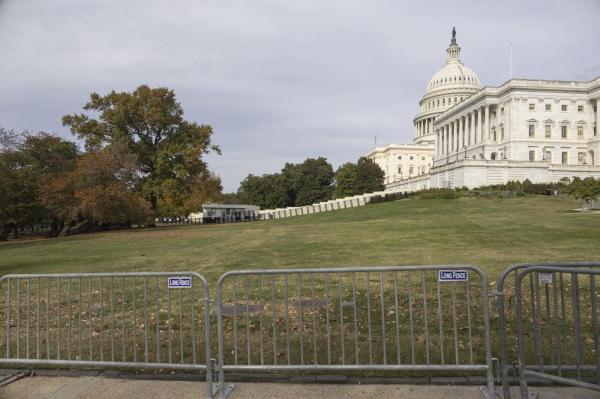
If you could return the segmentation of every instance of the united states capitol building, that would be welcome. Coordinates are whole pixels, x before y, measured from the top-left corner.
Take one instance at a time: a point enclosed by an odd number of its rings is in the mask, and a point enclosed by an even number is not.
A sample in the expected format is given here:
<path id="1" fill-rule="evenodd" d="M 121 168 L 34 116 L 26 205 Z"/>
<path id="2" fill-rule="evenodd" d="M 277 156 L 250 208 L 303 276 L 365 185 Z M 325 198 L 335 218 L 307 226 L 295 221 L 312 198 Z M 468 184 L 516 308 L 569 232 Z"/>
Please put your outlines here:
<path id="1" fill-rule="evenodd" d="M 512 79 L 497 87 L 482 86 L 476 73 L 461 62 L 461 51 L 454 29 L 446 63 L 430 80 L 425 93 L 419 103 L 421 109 L 414 119 L 415 137 L 412 144 L 391 144 L 373 149 L 364 156 L 375 161 L 385 172 L 386 189 L 399 191 L 443 187 L 475 187 L 528 179 L 536 183 L 552 182 L 564 177 L 600 177 L 600 138 L 599 134 L 600 77 L 590 81 L 561 81 L 522 79 Z"/>

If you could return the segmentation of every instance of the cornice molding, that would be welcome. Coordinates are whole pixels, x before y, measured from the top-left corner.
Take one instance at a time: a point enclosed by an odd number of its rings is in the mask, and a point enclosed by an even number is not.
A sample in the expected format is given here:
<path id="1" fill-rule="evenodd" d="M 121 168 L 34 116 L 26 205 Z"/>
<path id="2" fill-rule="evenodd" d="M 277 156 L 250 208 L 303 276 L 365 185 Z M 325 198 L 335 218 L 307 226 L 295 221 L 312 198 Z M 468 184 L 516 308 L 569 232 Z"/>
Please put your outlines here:
<path id="1" fill-rule="evenodd" d="M 560 93 L 566 93 L 593 94 L 597 89 L 600 93 L 600 77 L 587 82 L 567 81 L 530 80 L 520 79 L 509 80 L 499 87 L 486 86 L 476 93 L 466 99 L 462 102 L 440 114 L 436 119 L 436 123 L 445 121 L 454 117 L 470 108 L 479 101 L 490 100 L 486 105 L 497 105 L 499 97 L 503 96 L 509 93 L 518 91 L 523 92 L 538 92 L 547 93 L 551 92 Z M 482 103 L 481 107 L 485 106 Z"/>

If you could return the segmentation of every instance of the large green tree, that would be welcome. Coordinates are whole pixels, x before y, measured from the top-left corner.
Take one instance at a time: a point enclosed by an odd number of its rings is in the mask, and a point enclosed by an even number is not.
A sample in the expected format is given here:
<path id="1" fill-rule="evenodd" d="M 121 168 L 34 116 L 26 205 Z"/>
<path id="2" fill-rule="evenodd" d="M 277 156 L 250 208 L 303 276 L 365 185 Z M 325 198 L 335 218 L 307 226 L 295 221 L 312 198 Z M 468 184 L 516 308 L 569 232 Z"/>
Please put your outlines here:
<path id="1" fill-rule="evenodd" d="M 332 166 L 327 162 L 326 158 L 320 157 L 318 158 L 308 158 L 300 164 L 295 164 L 287 163 L 282 170 L 282 174 L 284 178 L 284 184 L 286 185 L 288 194 L 288 206 L 302 206 L 324 201 L 331 199 L 333 185 L 334 173 Z"/>
<path id="2" fill-rule="evenodd" d="M 357 186 L 358 194 L 380 191 L 385 188 L 384 183 L 385 172 L 372 160 L 361 156 L 357 163 L 358 182 Z"/>
<path id="3" fill-rule="evenodd" d="M 264 209 L 272 208 L 285 207 L 289 205 L 288 190 L 282 175 L 278 173 L 276 174 L 267 174 L 260 176 L 256 176 L 251 174 L 246 177 L 241 183 L 237 193 L 237 197 L 240 203 L 257 205 Z"/>
<path id="4" fill-rule="evenodd" d="M 331 198 L 334 173 L 332 167 L 324 157 L 308 158 L 300 164 L 286 163 L 280 173 L 257 176 L 250 174 L 241 182 L 237 195 L 239 202 L 257 205 L 263 208 L 272 208 L 307 205 L 318 202 L 325 201 Z"/>
<path id="5" fill-rule="evenodd" d="M 341 198 L 356 195 L 357 193 L 357 185 L 358 175 L 357 168 L 356 164 L 348 162 L 342 165 L 336 170 L 335 179 L 335 185 L 333 194 L 335 198 Z"/>
<path id="6" fill-rule="evenodd" d="M 195 210 L 188 207 L 196 204 L 192 197 L 200 191 L 205 194 L 204 201 L 220 195 L 220 180 L 209 172 L 203 156 L 212 150 L 219 152 L 219 148 L 211 144 L 212 128 L 208 125 L 203 125 L 185 120 L 183 116 L 184 112 L 173 91 L 166 88 L 151 88 L 143 84 L 132 92 L 111 92 L 106 95 L 92 93 L 89 102 L 82 108 L 90 114 L 73 114 L 63 116 L 63 124 L 69 127 L 72 133 L 84 140 L 87 150 L 96 150 L 115 144 L 124 145 L 134 156 L 139 167 L 138 172 L 141 177 L 137 190 L 150 202 L 152 211 L 159 215 L 178 213 L 182 214 Z"/>
<path id="7" fill-rule="evenodd" d="M 375 162 L 367 158 L 361 157 L 356 164 L 352 163 L 347 163 L 340 166 L 337 170 L 335 176 L 335 181 L 334 196 L 338 198 L 366 193 L 380 191 L 384 189 L 384 172 Z"/>

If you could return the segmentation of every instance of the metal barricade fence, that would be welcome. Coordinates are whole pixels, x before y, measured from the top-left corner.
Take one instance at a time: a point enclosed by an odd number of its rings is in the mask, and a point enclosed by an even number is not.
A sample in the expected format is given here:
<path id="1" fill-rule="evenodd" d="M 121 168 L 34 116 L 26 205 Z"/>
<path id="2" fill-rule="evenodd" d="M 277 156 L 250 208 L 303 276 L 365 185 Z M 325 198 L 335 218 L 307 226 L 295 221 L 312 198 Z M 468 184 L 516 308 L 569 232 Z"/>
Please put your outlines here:
<path id="1" fill-rule="evenodd" d="M 225 372 L 230 371 L 396 371 L 454 371 L 486 374 L 485 396 L 494 398 L 494 390 L 488 310 L 488 292 L 486 276 L 476 267 L 462 265 L 458 266 L 409 266 L 258 270 L 234 271 L 223 274 L 217 284 L 216 304 L 218 327 L 220 385 L 225 387 Z M 222 390 L 221 397 L 226 397 L 228 391 Z"/>
<path id="2" fill-rule="evenodd" d="M 207 397 L 213 397 L 212 379 L 209 304 L 209 291 L 206 279 L 200 274 L 192 272 L 171 272 L 167 273 L 95 273 L 6 275 L 0 278 L 0 324 L 3 319 L 5 327 L 0 329 L 0 363 L 12 365 L 33 365 L 165 369 L 188 369 L 206 372 Z"/>
<path id="3" fill-rule="evenodd" d="M 517 327 L 521 397 L 528 398 L 527 377 L 534 377 L 559 383 L 600 391 L 600 373 L 598 303 L 599 290 L 596 276 L 600 276 L 600 270 L 550 267 L 538 267 L 527 267 L 518 273 L 515 286 L 515 300 Z"/>
<path id="4" fill-rule="evenodd" d="M 503 396 L 504 399 L 510 399 L 510 380 L 509 371 L 514 368 L 512 361 L 516 362 L 518 358 L 517 327 L 517 319 L 515 316 L 515 289 L 517 276 L 519 272 L 531 267 L 563 268 L 567 268 L 575 270 L 585 268 L 600 268 L 600 262 L 564 262 L 560 263 L 522 263 L 512 265 L 503 272 L 499 277 L 497 283 L 497 308 L 499 332 L 498 339 L 498 345 Z M 539 365 L 532 364 L 528 367 L 533 370 L 540 369 Z M 574 365 L 567 365 L 563 364 L 562 368 L 575 368 Z M 558 364 L 551 367 L 557 368 Z M 546 369 L 550 366 L 546 364 Z"/>

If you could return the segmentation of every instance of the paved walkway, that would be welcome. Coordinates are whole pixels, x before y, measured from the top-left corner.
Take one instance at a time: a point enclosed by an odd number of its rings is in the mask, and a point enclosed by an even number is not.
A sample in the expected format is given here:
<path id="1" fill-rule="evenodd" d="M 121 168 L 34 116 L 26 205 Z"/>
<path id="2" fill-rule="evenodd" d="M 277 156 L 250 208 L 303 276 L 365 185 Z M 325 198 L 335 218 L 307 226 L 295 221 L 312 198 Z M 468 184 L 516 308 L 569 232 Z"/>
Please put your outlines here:
<path id="1" fill-rule="evenodd" d="M 130 399 L 204 398 L 204 383 L 185 381 L 134 380 L 100 377 L 46 377 L 37 376 L 24 378 L 0 389 L 0 399 L 117 399 L 121 398 Z M 283 383 L 237 383 L 231 399 L 268 398 L 297 399 L 343 399 L 365 398 L 440 399 L 444 398 L 467 399 L 481 399 L 482 397 L 477 387 L 471 386 L 402 385 L 299 384 Z M 531 389 L 538 393 L 540 399 L 562 399 L 566 398 L 583 399 L 600 399 L 600 393 L 576 388 L 541 388 L 535 387 Z M 518 397 L 516 390 L 513 397 Z"/>

